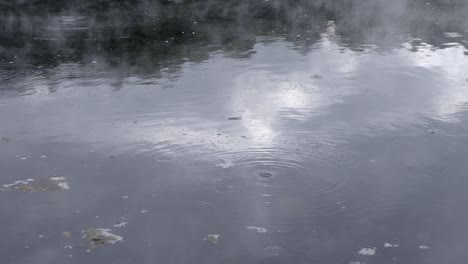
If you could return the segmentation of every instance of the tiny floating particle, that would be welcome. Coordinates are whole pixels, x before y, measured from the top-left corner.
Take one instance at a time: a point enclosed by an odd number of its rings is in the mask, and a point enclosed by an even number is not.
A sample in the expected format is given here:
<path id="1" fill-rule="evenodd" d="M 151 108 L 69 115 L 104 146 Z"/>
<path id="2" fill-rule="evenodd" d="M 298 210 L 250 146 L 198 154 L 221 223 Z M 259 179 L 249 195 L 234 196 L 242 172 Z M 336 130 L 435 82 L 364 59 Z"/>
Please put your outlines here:
<path id="1" fill-rule="evenodd" d="M 144 210 L 144 209 L 140 211 L 140 213 L 145 214 L 145 213 L 149 213 L 149 211 L 148 210 Z"/>
<path id="2" fill-rule="evenodd" d="M 204 240 L 210 241 L 210 242 L 214 243 L 218 243 L 220 235 L 216 234 L 208 234 Z"/>
<path id="3" fill-rule="evenodd" d="M 425 245 L 421 245 L 420 244 L 419 249 L 423 250 L 427 250 L 431 248 L 430 247 Z"/>
<path id="4" fill-rule="evenodd" d="M 82 238 L 87 239 L 89 242 L 90 248 L 95 248 L 100 245 L 111 244 L 115 244 L 115 243 L 123 241 L 123 237 L 116 235 L 111 233 L 111 229 L 107 229 L 99 228 L 95 229 L 91 228 L 90 229 L 81 232 L 84 234 Z"/>
<path id="5" fill-rule="evenodd" d="M 365 263 L 357 261 L 353 261 L 349 262 L 349 264 L 365 264 Z"/>
<path id="6" fill-rule="evenodd" d="M 398 244 L 385 243 L 384 246 L 384 247 L 389 248 L 395 248 L 399 246 Z"/>
<path id="7" fill-rule="evenodd" d="M 253 230 L 254 230 L 258 233 L 267 233 L 267 229 L 266 228 L 251 226 L 247 226 L 246 229 Z"/>
<path id="8" fill-rule="evenodd" d="M 43 155 L 39 157 L 43 159 L 46 158 L 48 157 L 46 155 Z"/>
<path id="9" fill-rule="evenodd" d="M 124 196 L 121 198 L 126 199 L 130 198 L 128 197 L 130 196 Z"/>
<path id="10" fill-rule="evenodd" d="M 66 245 L 62 248 L 67 249 L 71 249 L 74 247 L 70 245 Z"/>
<path id="11" fill-rule="evenodd" d="M 228 117 L 227 120 L 242 120 L 242 117 L 241 116 L 238 116 L 234 117 Z"/>
<path id="12" fill-rule="evenodd" d="M 372 256 L 375 255 L 376 251 L 376 248 L 363 248 L 357 253 L 359 254 L 368 256 Z"/>
<path id="13" fill-rule="evenodd" d="M 127 222 L 124 222 L 114 225 L 114 227 L 118 227 L 120 228 L 127 227 L 125 226 L 129 223 Z"/>

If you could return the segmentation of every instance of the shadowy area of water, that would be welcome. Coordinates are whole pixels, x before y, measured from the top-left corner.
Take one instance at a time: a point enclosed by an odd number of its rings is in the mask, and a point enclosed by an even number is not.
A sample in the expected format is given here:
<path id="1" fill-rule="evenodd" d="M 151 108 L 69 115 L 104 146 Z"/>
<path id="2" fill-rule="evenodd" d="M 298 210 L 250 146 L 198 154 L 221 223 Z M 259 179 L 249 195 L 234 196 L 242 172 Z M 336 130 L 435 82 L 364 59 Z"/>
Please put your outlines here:
<path id="1" fill-rule="evenodd" d="M 468 215 L 463 208 L 467 201 L 468 116 L 468 2 L 460 0 L 436 0 L 357 1 L 349 0 L 127 1 L 16 1 L 0 1 L 0 222 L 3 231 L 0 246 L 1 263 L 169 263 L 342 263 L 346 264 L 399 263 L 461 263 L 468 258 L 466 234 Z"/>

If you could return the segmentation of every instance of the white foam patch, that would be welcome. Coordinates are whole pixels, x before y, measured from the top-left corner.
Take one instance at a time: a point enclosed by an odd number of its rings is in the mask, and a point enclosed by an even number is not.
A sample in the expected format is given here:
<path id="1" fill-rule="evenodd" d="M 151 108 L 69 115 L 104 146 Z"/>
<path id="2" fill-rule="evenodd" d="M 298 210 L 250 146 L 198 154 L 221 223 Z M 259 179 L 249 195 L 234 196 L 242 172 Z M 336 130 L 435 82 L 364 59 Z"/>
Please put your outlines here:
<path id="1" fill-rule="evenodd" d="M 456 32 L 444 32 L 443 34 L 448 38 L 453 38 L 462 37 L 462 35 L 460 33 Z"/>
<path id="2" fill-rule="evenodd" d="M 31 178 L 28 179 L 24 180 L 19 180 L 14 182 L 10 184 L 4 184 L 3 187 L 5 188 L 9 188 L 21 185 L 26 185 L 35 180 Z"/>
<path id="3" fill-rule="evenodd" d="M 376 248 L 362 248 L 358 253 L 362 255 L 371 256 L 375 255 L 376 251 Z"/>
<path id="4" fill-rule="evenodd" d="M 430 247 L 425 245 L 421 245 L 420 244 L 419 249 L 423 250 L 427 250 L 431 248 Z"/>
<path id="5" fill-rule="evenodd" d="M 226 160 L 228 161 L 223 161 L 223 163 L 216 164 L 215 167 L 228 168 L 233 167 L 235 164 L 230 160 Z"/>
<path id="6" fill-rule="evenodd" d="M 63 190 L 69 190 L 70 188 L 70 187 L 65 177 L 52 177 L 49 179 L 55 182 L 56 182 L 57 186 L 61 188 Z"/>
<path id="7" fill-rule="evenodd" d="M 395 248 L 399 246 L 398 244 L 385 243 L 384 246 L 384 247 L 389 248 Z"/>
<path id="8" fill-rule="evenodd" d="M 50 179 L 53 181 L 64 181 L 67 179 L 64 177 L 51 177 Z"/>
<path id="9" fill-rule="evenodd" d="M 204 240 L 207 240 L 212 242 L 213 243 L 218 243 L 218 238 L 219 240 L 220 235 L 216 234 L 208 234 Z"/>
<path id="10" fill-rule="evenodd" d="M 124 222 L 114 225 L 114 227 L 118 227 L 120 228 L 127 227 L 125 226 L 129 223 L 127 222 Z"/>
<path id="11" fill-rule="evenodd" d="M 258 233 L 266 233 L 269 231 L 265 228 L 261 227 L 250 226 L 247 226 L 246 229 L 253 230 Z"/>

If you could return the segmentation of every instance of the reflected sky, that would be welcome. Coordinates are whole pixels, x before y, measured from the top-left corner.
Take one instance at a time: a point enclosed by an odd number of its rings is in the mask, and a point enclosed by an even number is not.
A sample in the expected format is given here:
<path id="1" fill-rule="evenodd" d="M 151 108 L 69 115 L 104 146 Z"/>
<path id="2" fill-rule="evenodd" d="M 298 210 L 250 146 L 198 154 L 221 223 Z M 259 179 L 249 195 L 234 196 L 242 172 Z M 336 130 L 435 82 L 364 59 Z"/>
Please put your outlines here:
<path id="1" fill-rule="evenodd" d="M 0 100 L 0 185 L 32 178 L 39 181 L 53 177 L 65 177 L 71 190 L 34 192 L 26 187 L 0 192 L 1 225 L 8 228 L 0 241 L 0 255 L 5 263 L 326 263 L 458 263 L 466 259 L 465 225 L 468 215 L 462 209 L 467 200 L 465 175 L 468 137 L 468 110 L 467 4 L 462 1 L 331 1 L 121 1 L 67 4 L 59 1 L 53 4 L 44 1 L 0 3 Z M 112 233 L 123 237 L 123 241 L 91 247 L 81 232 L 94 228 L 112 229 Z M 376 249 L 375 255 L 362 254 L 363 249 Z M 399 247 L 384 247 L 386 242 Z"/>

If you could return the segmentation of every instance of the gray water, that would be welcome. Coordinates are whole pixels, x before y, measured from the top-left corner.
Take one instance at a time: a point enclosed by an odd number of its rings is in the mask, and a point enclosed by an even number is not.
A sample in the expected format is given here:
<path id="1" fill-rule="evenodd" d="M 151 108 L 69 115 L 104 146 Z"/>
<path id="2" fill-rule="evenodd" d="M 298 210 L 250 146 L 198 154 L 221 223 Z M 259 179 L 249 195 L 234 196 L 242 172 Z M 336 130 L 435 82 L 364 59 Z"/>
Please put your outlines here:
<path id="1" fill-rule="evenodd" d="M 399 263 L 424 264 L 465 263 L 468 256 L 468 162 L 468 2 L 461 0 L 373 0 L 339 0 L 131 1 L 0 1 L 0 263 L 28 264 L 71 263 L 178 263 L 342 263 L 346 264 Z"/>

